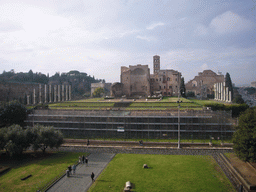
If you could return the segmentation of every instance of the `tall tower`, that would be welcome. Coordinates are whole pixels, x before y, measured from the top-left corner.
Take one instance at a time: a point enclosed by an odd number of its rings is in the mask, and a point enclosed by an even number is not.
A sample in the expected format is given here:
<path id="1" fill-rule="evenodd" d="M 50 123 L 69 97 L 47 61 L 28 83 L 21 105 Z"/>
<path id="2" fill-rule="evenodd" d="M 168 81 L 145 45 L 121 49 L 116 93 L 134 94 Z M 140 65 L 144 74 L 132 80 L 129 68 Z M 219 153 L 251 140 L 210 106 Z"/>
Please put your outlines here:
<path id="1" fill-rule="evenodd" d="M 154 56 L 153 57 L 153 62 L 154 74 L 158 74 L 160 71 L 160 56 L 156 55 Z"/>

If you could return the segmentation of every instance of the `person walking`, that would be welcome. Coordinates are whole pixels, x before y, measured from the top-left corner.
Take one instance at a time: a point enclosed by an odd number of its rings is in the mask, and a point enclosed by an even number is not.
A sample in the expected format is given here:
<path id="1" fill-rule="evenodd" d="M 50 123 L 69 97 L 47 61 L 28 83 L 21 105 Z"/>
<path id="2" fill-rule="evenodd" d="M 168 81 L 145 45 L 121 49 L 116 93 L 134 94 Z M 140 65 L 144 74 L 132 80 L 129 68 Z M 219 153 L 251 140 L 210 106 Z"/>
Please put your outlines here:
<path id="1" fill-rule="evenodd" d="M 75 164 L 72 166 L 73 174 L 75 174 L 76 169 L 76 165 Z"/>
<path id="2" fill-rule="evenodd" d="M 88 158 L 86 156 L 85 161 L 87 167 L 88 165 Z"/>
<path id="3" fill-rule="evenodd" d="M 79 156 L 79 164 L 83 163 L 82 162 L 82 158 L 83 157 Z"/>
<path id="4" fill-rule="evenodd" d="M 95 182 L 94 177 L 95 176 L 93 172 L 91 174 L 92 183 L 94 180 Z"/>
<path id="5" fill-rule="evenodd" d="M 85 156 L 83 154 L 82 156 L 82 161 L 83 165 L 85 161 Z"/>
<path id="6" fill-rule="evenodd" d="M 71 165 L 70 166 L 69 164 L 68 169 L 71 176 L 71 172 L 72 170 Z"/>

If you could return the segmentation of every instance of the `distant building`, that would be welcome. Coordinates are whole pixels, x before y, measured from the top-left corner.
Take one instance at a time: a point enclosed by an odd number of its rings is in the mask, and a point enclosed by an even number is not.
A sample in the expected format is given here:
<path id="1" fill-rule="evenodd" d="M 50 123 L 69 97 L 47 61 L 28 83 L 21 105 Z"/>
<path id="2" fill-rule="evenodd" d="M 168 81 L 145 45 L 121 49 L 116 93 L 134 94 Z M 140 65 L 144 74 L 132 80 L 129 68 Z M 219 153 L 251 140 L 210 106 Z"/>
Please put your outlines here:
<path id="1" fill-rule="evenodd" d="M 160 94 L 166 96 L 178 95 L 179 85 L 181 81 L 181 73 L 177 71 L 170 69 L 160 70 L 160 56 L 156 55 L 153 58 L 153 63 L 154 73 L 150 75 L 150 70 L 148 65 L 140 65 L 142 64 L 135 65 L 131 65 L 128 67 L 122 66 L 121 69 L 121 77 L 120 75 L 121 82 L 113 84 L 111 90 L 113 96 L 120 97 L 120 95 L 125 95 L 129 97 L 143 96 L 144 97 L 152 95 L 158 95 Z"/>
<path id="2" fill-rule="evenodd" d="M 256 89 L 256 81 L 252 82 L 251 83 L 251 87 L 255 87 Z"/>
<path id="3" fill-rule="evenodd" d="M 91 96 L 92 96 L 95 90 L 100 87 L 104 89 L 105 93 L 105 95 L 110 95 L 110 89 L 112 84 L 110 83 L 106 83 L 101 82 L 97 83 L 91 83 Z"/>
<path id="4" fill-rule="evenodd" d="M 199 76 L 196 76 L 185 85 L 186 87 L 186 92 L 192 92 L 197 96 L 201 98 L 207 98 L 207 96 L 212 95 L 213 97 L 214 93 L 214 85 L 215 83 L 224 82 L 225 80 L 224 75 L 220 74 L 218 75 L 214 72 L 211 70 L 204 70 L 203 72 L 199 72 L 198 75 Z"/>

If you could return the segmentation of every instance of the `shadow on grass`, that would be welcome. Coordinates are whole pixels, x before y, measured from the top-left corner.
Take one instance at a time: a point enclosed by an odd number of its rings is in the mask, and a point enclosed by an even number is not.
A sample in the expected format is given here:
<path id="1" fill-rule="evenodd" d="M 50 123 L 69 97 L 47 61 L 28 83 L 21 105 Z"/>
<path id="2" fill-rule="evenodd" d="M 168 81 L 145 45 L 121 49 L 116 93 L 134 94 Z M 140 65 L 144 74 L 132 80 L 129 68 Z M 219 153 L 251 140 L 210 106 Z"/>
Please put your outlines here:
<path id="1" fill-rule="evenodd" d="M 110 183 L 114 181 L 102 180 L 97 180 L 97 182 L 103 182 L 108 183 L 106 182 Z"/>

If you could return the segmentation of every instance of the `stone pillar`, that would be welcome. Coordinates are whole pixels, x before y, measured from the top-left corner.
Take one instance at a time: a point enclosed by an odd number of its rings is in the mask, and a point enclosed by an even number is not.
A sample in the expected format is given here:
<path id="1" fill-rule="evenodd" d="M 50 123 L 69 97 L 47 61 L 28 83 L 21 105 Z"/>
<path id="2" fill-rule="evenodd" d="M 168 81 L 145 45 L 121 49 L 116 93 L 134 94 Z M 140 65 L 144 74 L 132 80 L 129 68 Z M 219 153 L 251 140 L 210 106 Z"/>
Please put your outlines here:
<path id="1" fill-rule="evenodd" d="M 69 100 L 71 100 L 71 85 L 69 85 Z"/>
<path id="2" fill-rule="evenodd" d="M 226 93 L 225 82 L 223 82 L 223 101 L 226 101 Z"/>
<path id="3" fill-rule="evenodd" d="M 30 103 L 30 97 L 31 96 L 27 95 L 27 105 L 31 104 Z"/>
<path id="4" fill-rule="evenodd" d="M 57 102 L 57 85 L 54 85 L 54 102 Z"/>
<path id="5" fill-rule="evenodd" d="M 221 98 L 220 98 L 222 102 L 223 100 L 223 83 L 220 83 L 221 89 L 220 88 L 221 94 Z"/>
<path id="6" fill-rule="evenodd" d="M 219 100 L 221 100 L 221 93 L 220 88 L 221 90 L 220 84 L 219 82 Z"/>
<path id="7" fill-rule="evenodd" d="M 214 92 L 214 100 L 216 100 L 216 82 L 213 86 Z"/>
<path id="8" fill-rule="evenodd" d="M 229 102 L 229 94 L 228 87 L 225 87 L 226 91 L 226 100 L 224 101 Z"/>
<path id="9" fill-rule="evenodd" d="M 49 86 L 49 103 L 53 102 L 52 101 L 52 89 L 50 84 Z"/>
<path id="10" fill-rule="evenodd" d="M 43 103 L 42 102 L 42 87 L 40 83 L 39 85 L 39 104 Z"/>
<path id="11" fill-rule="evenodd" d="M 217 89 L 216 93 L 217 95 L 217 100 L 219 100 L 219 83 L 217 83 L 217 87 L 216 85 Z"/>
<path id="12" fill-rule="evenodd" d="M 232 99 L 231 95 L 231 91 L 229 91 L 229 102 L 232 102 L 231 97 Z"/>
<path id="13" fill-rule="evenodd" d="M 61 88 L 59 84 L 58 86 L 58 102 L 62 101 L 61 100 L 61 96 L 60 92 L 61 92 L 60 88 Z"/>
<path id="14" fill-rule="evenodd" d="M 62 101 L 65 101 L 65 94 L 64 90 L 65 86 L 63 84 L 62 87 Z"/>
<path id="15" fill-rule="evenodd" d="M 44 99 L 45 103 L 49 102 L 47 100 L 47 84 L 45 84 L 44 95 Z"/>
<path id="16" fill-rule="evenodd" d="M 66 85 L 66 101 L 68 101 L 68 85 Z"/>
<path id="17" fill-rule="evenodd" d="M 33 104 L 36 104 L 36 91 L 34 87 L 33 92 Z"/>

